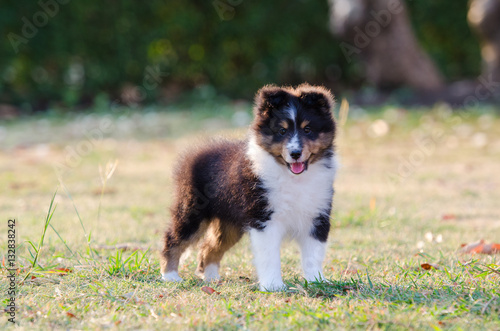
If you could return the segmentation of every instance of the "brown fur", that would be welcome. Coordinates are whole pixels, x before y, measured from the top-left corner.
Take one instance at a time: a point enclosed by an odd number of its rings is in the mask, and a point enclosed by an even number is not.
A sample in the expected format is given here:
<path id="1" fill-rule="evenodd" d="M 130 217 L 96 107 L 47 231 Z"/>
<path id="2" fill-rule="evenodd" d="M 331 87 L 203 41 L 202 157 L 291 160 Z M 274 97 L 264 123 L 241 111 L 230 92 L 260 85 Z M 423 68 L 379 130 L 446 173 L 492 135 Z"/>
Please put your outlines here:
<path id="1" fill-rule="evenodd" d="M 243 232 L 239 228 L 231 226 L 224 226 L 218 219 L 211 222 L 209 226 L 199 252 L 198 257 L 199 264 L 196 272 L 203 273 L 205 267 L 208 265 L 214 263 L 220 266 L 220 262 L 225 252 L 228 250 L 241 239 Z"/>
<path id="2" fill-rule="evenodd" d="M 272 141 L 272 137 L 268 136 L 259 136 L 261 137 L 257 137 L 257 142 L 262 146 L 266 146 L 266 150 L 275 157 L 275 158 L 279 163 L 284 164 L 286 164 L 284 160 L 281 156 L 283 152 L 284 145 L 280 143 L 281 144 L 273 143 Z"/>
<path id="3" fill-rule="evenodd" d="M 313 141 L 307 141 L 304 143 L 303 152 L 304 155 L 309 158 L 309 163 L 313 163 L 320 159 L 324 156 L 323 153 L 325 149 L 325 146 L 331 146 L 333 139 L 333 133 L 320 133 L 317 140 Z"/>
<path id="4" fill-rule="evenodd" d="M 160 263 L 161 273 L 178 270 L 179 262 L 181 256 L 186 250 L 189 247 L 196 244 L 201 239 L 203 235 L 207 230 L 209 226 L 206 222 L 202 222 L 198 231 L 197 231 L 195 236 L 193 236 L 187 240 L 183 240 L 179 238 L 176 238 L 173 240 L 166 237 L 171 233 L 175 233 L 175 231 L 165 233 L 165 246 L 160 255 Z"/>

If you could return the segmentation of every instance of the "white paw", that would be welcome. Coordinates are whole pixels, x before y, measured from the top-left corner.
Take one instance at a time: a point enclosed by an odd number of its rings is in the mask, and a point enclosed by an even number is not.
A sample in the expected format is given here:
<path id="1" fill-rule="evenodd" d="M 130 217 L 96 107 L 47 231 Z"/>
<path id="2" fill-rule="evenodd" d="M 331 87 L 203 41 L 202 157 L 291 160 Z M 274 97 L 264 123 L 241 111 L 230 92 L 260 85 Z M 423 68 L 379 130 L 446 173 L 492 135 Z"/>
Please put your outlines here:
<path id="1" fill-rule="evenodd" d="M 203 277 L 205 282 L 209 282 L 216 281 L 220 280 L 220 276 L 218 272 L 219 267 L 215 264 L 210 264 L 205 268 L 204 273 L 204 277 Z"/>
<path id="2" fill-rule="evenodd" d="M 163 274 L 162 273 L 162 278 L 164 281 L 171 282 L 181 282 L 184 280 L 179 276 L 177 271 L 171 271 Z"/>
<path id="3" fill-rule="evenodd" d="M 282 281 L 276 282 L 261 282 L 260 285 L 260 289 L 261 291 L 270 292 L 274 292 L 283 291 L 287 289 L 287 287 Z"/>

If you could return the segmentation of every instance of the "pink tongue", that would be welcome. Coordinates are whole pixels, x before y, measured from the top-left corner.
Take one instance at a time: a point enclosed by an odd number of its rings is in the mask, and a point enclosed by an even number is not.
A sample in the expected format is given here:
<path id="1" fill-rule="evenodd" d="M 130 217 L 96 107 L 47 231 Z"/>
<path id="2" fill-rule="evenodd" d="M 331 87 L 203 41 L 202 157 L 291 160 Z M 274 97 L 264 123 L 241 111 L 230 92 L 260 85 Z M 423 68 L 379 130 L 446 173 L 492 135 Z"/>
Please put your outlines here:
<path id="1" fill-rule="evenodd" d="M 291 163 L 291 171 L 295 174 L 299 174 L 304 171 L 305 167 L 305 163 L 303 162 L 293 162 L 295 163 Z"/>

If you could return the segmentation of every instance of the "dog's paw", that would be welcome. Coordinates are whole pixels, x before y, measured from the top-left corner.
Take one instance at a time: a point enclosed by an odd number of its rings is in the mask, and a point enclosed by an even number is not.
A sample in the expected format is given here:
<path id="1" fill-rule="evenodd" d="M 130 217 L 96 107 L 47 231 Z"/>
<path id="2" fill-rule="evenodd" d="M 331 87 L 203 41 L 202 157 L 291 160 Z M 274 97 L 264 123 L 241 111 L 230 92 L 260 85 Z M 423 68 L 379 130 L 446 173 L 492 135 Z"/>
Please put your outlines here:
<path id="1" fill-rule="evenodd" d="M 210 264 L 205 268 L 203 277 L 205 282 L 211 282 L 218 281 L 220 280 L 220 276 L 218 272 L 219 268 L 218 265 L 214 264 Z"/>
<path id="2" fill-rule="evenodd" d="M 280 281 L 280 282 L 260 283 L 260 291 L 269 292 L 275 292 L 284 291 L 288 288 L 287 287 L 284 283 Z"/>
<path id="3" fill-rule="evenodd" d="M 175 271 L 172 271 L 162 274 L 162 279 L 167 282 L 181 282 L 184 280 L 177 274 L 179 273 Z"/>

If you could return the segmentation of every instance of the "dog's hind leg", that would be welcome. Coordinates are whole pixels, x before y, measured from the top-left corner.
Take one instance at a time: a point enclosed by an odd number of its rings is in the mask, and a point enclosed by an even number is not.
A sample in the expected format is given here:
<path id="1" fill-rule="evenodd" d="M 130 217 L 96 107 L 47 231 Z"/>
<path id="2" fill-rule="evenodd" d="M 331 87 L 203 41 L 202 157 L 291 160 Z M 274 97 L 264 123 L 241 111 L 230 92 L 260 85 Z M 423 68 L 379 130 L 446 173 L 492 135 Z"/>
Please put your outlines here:
<path id="1" fill-rule="evenodd" d="M 165 234 L 164 239 L 164 247 L 160 254 L 161 266 L 161 272 L 163 280 L 168 281 L 182 281 L 182 279 L 178 273 L 179 261 L 182 254 L 188 247 L 197 241 L 206 230 L 206 223 L 200 215 L 192 214 L 181 217 L 177 213 L 174 217 L 173 222 Z"/>
<path id="2" fill-rule="evenodd" d="M 237 243 L 241 238 L 243 234 L 243 230 L 233 225 L 226 224 L 215 218 L 208 227 L 207 233 L 201 246 L 198 257 L 199 264 L 196 272 L 203 275 L 204 280 L 209 282 L 220 279 L 219 272 L 220 262 L 225 252 Z"/>

